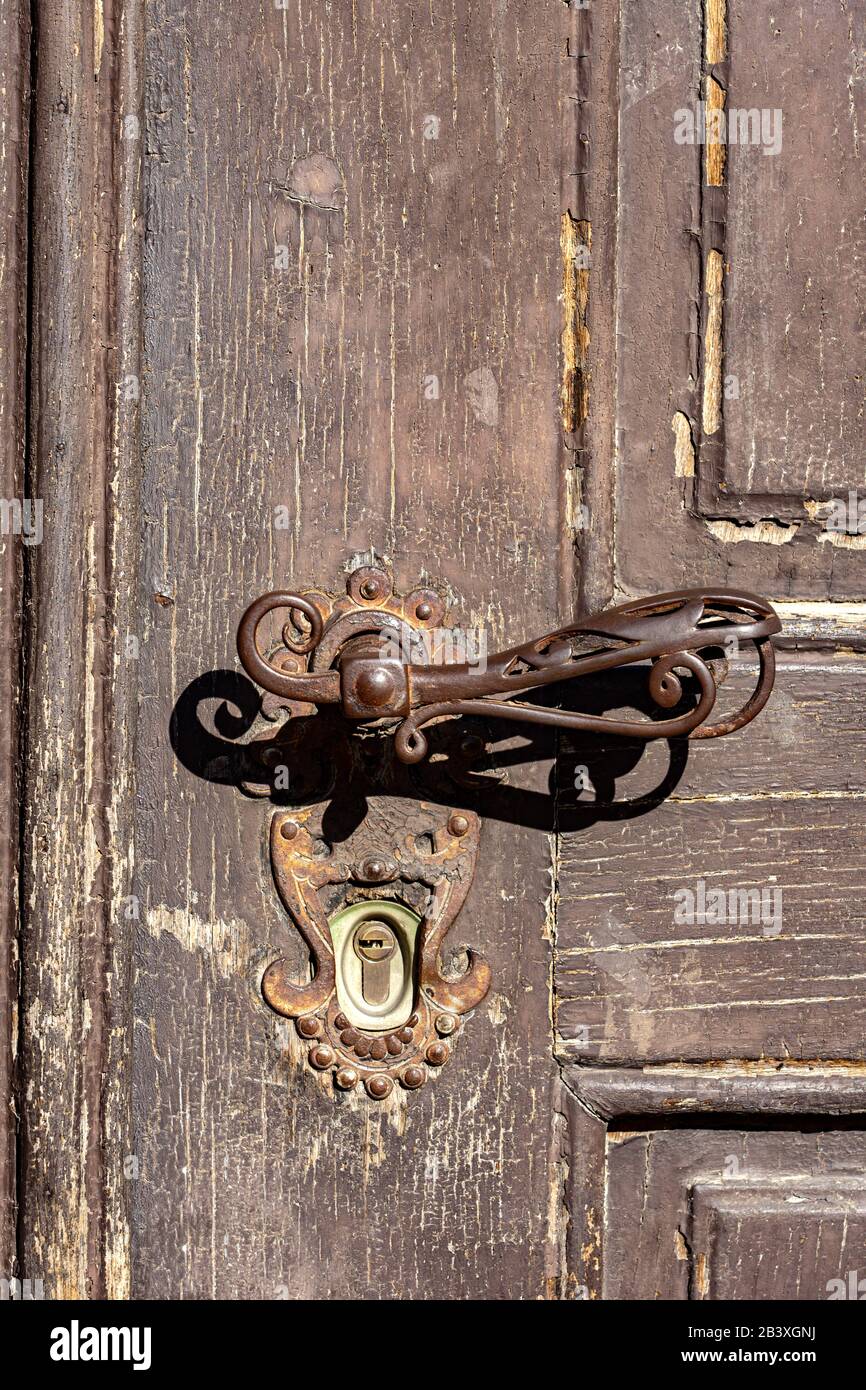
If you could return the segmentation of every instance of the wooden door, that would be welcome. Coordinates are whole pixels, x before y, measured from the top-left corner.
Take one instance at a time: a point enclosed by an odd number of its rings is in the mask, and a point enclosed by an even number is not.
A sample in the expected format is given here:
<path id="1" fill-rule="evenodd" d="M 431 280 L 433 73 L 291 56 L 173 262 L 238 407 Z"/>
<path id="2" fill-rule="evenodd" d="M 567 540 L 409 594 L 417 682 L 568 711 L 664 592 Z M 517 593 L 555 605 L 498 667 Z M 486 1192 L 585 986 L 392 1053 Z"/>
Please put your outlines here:
<path id="1" fill-rule="evenodd" d="M 551 3 L 230 4 L 223 0 L 116 0 L 60 8 L 37 2 L 3 9 L 3 384 L 5 497 L 41 502 L 42 535 L 3 534 L 3 756 L 12 792 L 3 839 L 4 1025 L 3 1264 L 56 1298 L 825 1298 L 850 1277 L 864 1201 L 862 948 L 864 537 L 826 524 L 864 481 L 862 359 L 863 0 Z M 337 777 L 324 808 L 334 849 L 368 817 L 399 831 L 422 803 L 478 814 L 481 848 L 444 967 L 472 947 L 488 958 L 493 982 L 438 1076 L 379 1101 L 326 1089 L 311 1072 L 295 1027 L 264 1002 L 261 978 L 277 958 L 308 979 L 308 955 L 275 890 L 267 844 L 274 808 L 312 803 L 338 733 L 305 742 L 285 790 L 248 750 L 275 729 L 235 656 L 234 631 L 248 602 L 273 587 L 339 593 L 362 565 L 383 566 L 400 595 L 428 585 L 492 652 L 629 596 L 700 584 L 757 590 L 777 604 L 785 625 L 774 698 L 750 729 L 706 745 L 625 745 L 498 725 L 474 771 L 445 794 L 423 777 L 398 795 L 370 748 L 361 798 Z M 676 923 L 678 892 L 763 891 L 780 921 Z M 739 142 L 700 144 L 699 104 L 747 112 Z M 746 652 L 730 664 L 734 695 L 755 678 Z M 613 707 L 623 691 L 598 685 L 591 699 Z"/>

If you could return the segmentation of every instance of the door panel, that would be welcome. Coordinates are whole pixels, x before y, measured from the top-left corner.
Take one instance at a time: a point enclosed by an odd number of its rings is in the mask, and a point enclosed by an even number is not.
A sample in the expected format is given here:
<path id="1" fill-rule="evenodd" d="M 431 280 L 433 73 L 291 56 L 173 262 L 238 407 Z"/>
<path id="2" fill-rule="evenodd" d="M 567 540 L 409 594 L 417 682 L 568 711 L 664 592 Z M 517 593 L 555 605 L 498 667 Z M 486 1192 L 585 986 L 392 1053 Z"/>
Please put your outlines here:
<path id="1" fill-rule="evenodd" d="M 619 399 L 617 455 L 620 502 L 618 565 L 623 587 L 641 593 L 654 583 L 662 553 L 674 583 L 701 583 L 708 575 L 781 598 L 864 599 L 863 539 L 826 531 L 827 500 L 865 486 L 861 290 L 857 288 L 864 233 L 858 186 L 864 12 L 858 0 L 829 7 L 817 0 L 786 7 L 729 0 L 712 7 L 669 2 L 657 7 L 627 2 L 622 9 L 619 94 Z M 714 104 L 713 83 L 730 110 L 766 112 L 763 142 L 719 147 L 675 141 L 689 131 L 684 115 Z"/>
<path id="2" fill-rule="evenodd" d="M 0 19 L 0 67 L 12 96 L 0 154 L 6 208 L 1 277 L 5 489 L 44 502 L 45 539 L 30 551 L 1 537 L 5 705 L 0 751 L 13 782 L 2 903 L 4 1073 L 13 1096 L 0 1161 L 3 1259 L 53 1298 L 402 1299 L 819 1297 L 854 1268 L 863 1210 L 863 706 L 866 635 L 862 538 L 823 527 L 832 496 L 863 486 L 859 162 L 864 2 L 699 0 L 335 5 L 116 0 L 74 11 L 35 0 Z M 514 723 L 459 725 L 483 743 L 478 763 L 442 794 L 436 758 L 396 782 L 383 739 L 364 730 L 327 791 L 345 734 L 339 716 L 275 706 L 240 672 L 234 632 L 249 601 L 277 586 L 340 595 L 358 567 L 375 561 L 401 592 L 432 584 L 457 627 L 480 630 L 490 652 L 555 628 L 583 610 L 682 585 L 754 588 L 779 605 L 785 623 L 773 700 L 748 730 L 704 745 L 540 734 Z M 381 1102 L 316 1083 L 301 1032 L 265 1004 L 261 980 L 276 959 L 309 983 L 311 956 L 275 890 L 267 837 L 275 809 L 322 815 L 334 851 L 363 823 L 405 836 L 418 802 L 476 811 L 482 834 L 474 881 L 443 955 L 446 974 L 478 948 L 493 969 L 491 994 L 461 1025 L 451 1066 Z M 677 143 L 682 110 L 737 106 L 783 112 L 780 149 Z M 676 906 L 716 889 L 769 896 L 763 917 L 679 920 Z M 250 745 L 283 729 L 300 728 L 289 787 L 280 787 Z M 592 681 L 591 708 L 634 712 L 643 669 Z M 732 651 L 719 703 L 733 710 L 756 676 L 748 653 Z"/>
<path id="3" fill-rule="evenodd" d="M 866 1151 L 863 1134 L 840 1133 L 804 1134 L 690 1130 L 610 1134 L 608 1141 L 608 1198 L 613 1216 L 608 1232 L 605 1297 L 615 1299 L 774 1300 L 826 1300 L 839 1280 L 847 1291 L 850 1273 L 858 1269 L 866 1219 L 866 1187 L 862 1173 Z"/>
<path id="4" fill-rule="evenodd" d="M 864 1194 L 863 1068 L 790 1063 L 673 1064 L 627 1068 L 566 1066 L 564 1117 L 574 1158 L 566 1179 L 571 1222 L 567 1244 L 575 1297 L 617 1300 L 835 1300 L 859 1298 Z"/>
<path id="5" fill-rule="evenodd" d="M 294 1026 L 265 1007 L 259 985 L 266 964 L 287 952 L 303 977 L 307 958 L 275 895 L 266 846 L 272 809 L 195 764 L 199 727 L 237 688 L 217 673 L 235 668 L 234 629 L 248 601 L 273 586 L 342 588 L 351 556 L 388 556 L 404 591 L 424 575 L 450 585 L 461 625 L 484 624 L 493 648 L 515 621 L 543 630 L 555 621 L 559 584 L 560 169 L 564 104 L 563 21 L 549 6 L 430 8 L 365 4 L 337 11 L 310 4 L 240 18 L 236 6 L 168 2 L 149 11 L 147 41 L 144 316 L 142 633 L 145 655 L 140 747 L 145 750 L 134 889 L 142 904 L 136 947 L 137 1105 L 133 1148 L 148 1179 L 134 1187 L 132 1289 L 140 1296 L 359 1297 L 544 1295 L 551 1280 L 546 1115 L 556 1071 L 548 1045 L 547 842 L 526 827 L 489 823 L 476 880 L 452 941 L 477 944 L 481 921 L 496 981 L 494 1007 L 466 1024 L 458 1062 L 416 1097 L 400 1092 L 372 1113 L 365 1096 L 325 1102 L 306 1070 Z M 169 711 L 181 697 L 173 750 L 166 737 Z"/>
<path id="6" fill-rule="evenodd" d="M 561 780 L 567 789 L 576 767 L 584 765 L 602 803 L 562 795 L 562 811 L 586 826 L 563 836 L 559 878 L 561 905 L 555 949 L 558 1047 L 561 1057 L 610 1062 L 786 1057 L 859 1059 L 864 1053 L 863 976 L 862 846 L 864 842 L 863 665 L 842 654 L 806 653 L 782 663 L 772 701 L 759 720 L 736 736 L 695 750 L 684 767 L 674 767 L 675 784 L 661 804 L 639 805 L 669 776 L 674 760 L 665 744 L 627 758 L 623 750 L 584 741 L 561 751 Z M 734 669 L 727 698 L 748 693 L 747 672 Z"/>

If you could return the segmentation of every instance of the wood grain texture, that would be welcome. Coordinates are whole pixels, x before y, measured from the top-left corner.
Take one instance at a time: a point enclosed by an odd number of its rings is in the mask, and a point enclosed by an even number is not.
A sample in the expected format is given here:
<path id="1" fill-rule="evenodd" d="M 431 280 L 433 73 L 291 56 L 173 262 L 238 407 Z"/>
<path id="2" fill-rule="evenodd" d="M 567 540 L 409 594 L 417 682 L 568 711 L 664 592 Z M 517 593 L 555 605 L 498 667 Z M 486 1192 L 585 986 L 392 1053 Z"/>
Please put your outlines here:
<path id="1" fill-rule="evenodd" d="M 772 1133 L 736 1129 L 708 1130 L 610 1132 L 607 1143 L 607 1204 L 611 1217 L 606 1234 L 605 1299 L 735 1299 L 826 1300 L 830 1283 L 857 1269 L 863 1240 L 866 1139 L 860 1132 Z"/>
<path id="2" fill-rule="evenodd" d="M 731 49 L 727 104 L 741 111 L 775 111 L 779 153 L 766 155 L 753 147 L 731 148 L 727 254 L 733 272 L 726 323 L 726 370 L 741 380 L 740 396 L 726 404 L 727 483 L 736 492 L 814 497 L 847 496 L 847 488 L 866 488 L 866 394 L 861 366 L 864 354 L 862 264 L 866 248 L 862 214 L 863 156 L 861 150 L 866 108 L 862 68 L 866 36 L 866 14 L 859 0 L 829 6 L 813 0 L 780 15 L 772 0 L 730 0 Z"/>
<path id="3" fill-rule="evenodd" d="M 619 80 L 617 295 L 608 332 L 617 336 L 618 352 L 616 577 L 619 591 L 640 594 L 657 586 L 661 565 L 672 584 L 698 584 L 709 578 L 782 598 L 863 600 L 866 594 L 860 537 L 831 544 L 816 503 L 864 487 L 863 412 L 856 278 L 861 220 L 849 203 L 861 183 L 859 142 L 861 85 L 857 79 L 863 7 L 850 2 L 831 9 L 815 0 L 784 12 L 768 3 L 728 5 L 725 57 L 718 48 L 718 7 L 710 7 L 716 34 L 708 51 L 702 6 L 667 0 L 652 8 L 629 2 L 622 7 Z M 674 140 L 681 113 L 697 109 L 708 78 L 726 90 L 728 109 L 783 111 L 780 152 L 765 156 L 761 146 L 732 144 L 725 149 L 724 182 L 714 188 L 705 181 L 707 148 Z M 696 447 L 695 479 L 680 473 L 669 423 L 677 412 L 690 420 Z M 724 275 L 704 292 L 714 255 L 723 257 Z"/>
<path id="4" fill-rule="evenodd" d="M 27 550 L 21 536 L 6 530 L 0 537 L 0 768 L 6 790 L 0 811 L 0 1126 L 0 1276 L 8 1278 L 18 1273 L 16 1246 L 16 1132 L 20 1103 L 16 1077 L 19 1040 L 19 923 L 18 856 L 20 807 L 19 704 L 21 697 L 22 586 Z M 27 189 L 29 141 L 29 12 L 24 4 L 8 4 L 0 11 L 0 86 L 5 94 L 0 120 L 0 439 L 0 494 L 6 503 L 27 498 L 25 406 L 27 267 Z"/>
<path id="5" fill-rule="evenodd" d="M 45 499 L 45 539 L 25 567 L 7 546 L 0 557 L 2 615 L 13 633 L 24 587 L 27 722 L 3 726 L 0 758 L 20 765 L 23 839 L 18 1272 L 57 1297 L 330 1299 L 716 1297 L 765 1288 L 755 1243 L 783 1249 L 780 1174 L 804 1195 L 789 1296 L 820 1287 L 824 1237 L 837 1265 L 850 1257 L 839 1222 L 861 1214 L 863 1014 L 863 570 L 856 548 L 817 543 L 814 441 L 858 421 L 842 352 L 856 325 L 823 325 L 829 395 L 805 460 L 777 453 L 709 510 L 751 447 L 781 441 L 783 405 L 801 426 L 815 398 L 771 399 L 738 441 L 723 388 L 733 348 L 753 355 L 754 285 L 773 301 L 772 324 L 799 311 L 804 244 L 791 277 L 770 282 L 747 233 L 752 197 L 733 150 L 706 187 L 703 151 L 673 143 L 674 112 L 744 68 L 752 12 L 737 3 L 565 6 L 547 0 L 265 5 L 244 11 L 224 0 L 98 0 L 86 8 L 36 3 L 28 459 L 20 454 L 24 146 L 4 138 L 25 121 L 11 104 L 0 152 L 8 209 L 2 252 L 4 486 Z M 296 1031 L 261 999 L 263 969 L 285 955 L 305 979 L 310 962 L 278 903 L 266 850 L 271 805 L 238 789 L 238 746 L 266 729 L 234 653 L 234 628 L 251 597 L 282 584 L 340 589 L 346 570 L 374 554 L 390 562 L 399 588 L 440 580 L 459 625 L 483 627 L 491 650 L 561 623 L 582 602 L 712 580 L 801 600 L 771 704 L 746 732 L 690 750 L 563 738 L 527 766 L 503 737 L 508 796 L 487 795 L 479 865 L 446 965 L 471 944 L 489 956 L 495 983 L 436 1082 L 383 1103 L 325 1094 L 305 1070 Z M 801 201 L 832 158 L 834 217 L 846 214 L 842 172 L 856 168 L 835 76 L 826 103 L 781 30 L 758 46 L 769 70 L 782 51 L 786 99 L 800 139 L 814 117 L 820 154 L 799 159 L 796 184 Z M 674 924 L 674 893 L 702 879 L 710 886 L 782 889 L 783 926 Z M 17 817 L 13 806 L 5 839 L 5 963 L 14 964 Z M 0 1165 L 6 1263 L 15 1215 L 8 1134 Z M 21 64 L 27 34 L 3 13 L 0 64 Z M 793 194 L 763 208 L 771 240 L 791 224 Z M 337 841 L 358 809 L 341 785 L 330 820 Z M 569 788 L 585 763 L 601 805 L 577 804 Z M 726 709 L 755 673 L 736 659 L 721 701 Z M 13 1068 L 14 996 L 3 1021 L 2 1067 Z M 729 1152 L 743 1165 L 740 1190 L 718 1185 Z M 14 696 L 21 668 L 7 644 L 2 689 Z M 787 1116 L 809 1109 L 819 1133 L 794 1134 Z M 851 0 L 828 23 L 838 53 Z M 383 778 L 372 778 L 368 800 L 387 817 Z M 712 435 L 701 432 L 709 364 Z M 816 349 L 800 318 L 795 338 L 804 356 Z M 777 340 L 767 348 L 771 372 L 788 361 Z M 634 671 L 608 702 L 627 703 Z"/>
<path id="6" fill-rule="evenodd" d="M 639 800 L 662 782 L 671 763 L 667 748 L 658 745 L 623 761 L 619 778 L 611 751 L 578 743 L 563 762 L 563 783 L 569 785 L 569 769 L 583 762 L 603 804 L 584 808 L 585 824 L 563 833 L 558 878 L 560 900 L 556 936 L 556 1017 L 563 1057 L 622 1064 L 644 1061 L 749 1058 L 863 1058 L 866 1035 L 861 982 L 866 968 L 863 952 L 862 856 L 865 798 L 861 720 L 865 676 L 860 663 L 815 659 L 780 665 L 775 695 L 755 725 L 730 738 L 692 748 L 687 763 L 663 803 L 642 814 Z M 708 890 L 755 889 L 780 896 L 781 919 L 772 921 L 775 898 L 768 899 L 766 920 L 737 908 L 727 925 L 676 923 L 677 895 L 685 887 L 697 895 L 701 882 Z M 731 694 L 748 688 L 747 671 L 734 672 Z"/>
<path id="7" fill-rule="evenodd" d="M 297 1063 L 293 1030 L 268 1012 L 258 993 L 264 964 L 289 950 L 304 970 L 296 936 L 281 915 L 264 852 L 270 808 L 186 771 L 167 744 L 171 708 L 191 680 L 234 664 L 233 628 L 254 595 L 286 581 L 338 588 L 348 556 L 372 549 L 391 558 L 403 590 L 425 572 L 451 586 L 458 621 L 484 624 L 491 642 L 549 626 L 560 598 L 559 547 L 571 554 L 561 515 L 559 236 L 567 10 L 563 6 L 299 6 L 240 14 L 236 6 L 166 2 L 151 6 L 148 19 L 144 399 L 144 631 L 135 891 L 143 904 L 137 939 L 135 1147 L 143 1177 L 134 1186 L 133 1292 L 142 1297 L 464 1298 L 557 1296 L 562 1195 L 549 1097 L 557 1076 L 549 1045 L 548 844 L 534 829 L 489 824 L 473 889 L 453 935 L 490 955 L 494 996 L 467 1025 L 458 1055 L 433 1086 L 383 1106 L 328 1100 Z"/>
<path id="8" fill-rule="evenodd" d="M 130 666 L 125 659 L 130 577 L 135 571 L 138 550 L 128 542 L 137 529 L 128 508 L 135 492 L 135 451 L 128 448 L 120 373 L 129 369 L 127 345 L 138 337 L 123 278 L 134 238 L 124 161 L 132 151 L 119 141 L 137 8 L 100 4 L 90 8 L 37 6 L 33 166 L 33 262 L 30 417 L 32 488 L 44 501 L 45 539 L 33 556 L 29 597 L 27 747 L 23 855 L 23 1087 L 30 1098 L 20 1135 L 22 1275 L 42 1280 L 47 1298 L 122 1296 L 129 1286 L 123 1164 L 128 1101 L 124 1062 L 129 1037 L 128 926 L 121 909 L 132 855 L 127 825 L 133 804 L 132 782 Z M 125 327 L 117 329 L 118 306 L 124 306 Z"/>

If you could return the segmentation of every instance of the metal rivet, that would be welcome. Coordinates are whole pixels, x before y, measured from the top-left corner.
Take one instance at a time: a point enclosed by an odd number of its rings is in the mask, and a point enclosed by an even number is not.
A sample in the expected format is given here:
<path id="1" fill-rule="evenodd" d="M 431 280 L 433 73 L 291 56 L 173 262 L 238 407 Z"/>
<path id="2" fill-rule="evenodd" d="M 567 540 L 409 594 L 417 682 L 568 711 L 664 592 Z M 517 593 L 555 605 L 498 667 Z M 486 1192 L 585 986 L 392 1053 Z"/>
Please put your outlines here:
<path id="1" fill-rule="evenodd" d="M 414 1036 L 413 1029 L 407 1026 L 398 1030 L 397 1037 L 404 1043 L 409 1043 L 413 1041 Z"/>
<path id="2" fill-rule="evenodd" d="M 362 581 L 359 587 L 359 592 L 365 599 L 370 600 L 375 599 L 379 592 L 379 584 L 374 578 L 370 577 Z"/>
<path id="3" fill-rule="evenodd" d="M 427 621 L 432 615 L 432 606 L 428 601 L 423 601 L 417 604 L 415 611 L 417 618 L 422 621 Z"/>
<path id="4" fill-rule="evenodd" d="M 282 823 L 280 830 L 281 837 L 286 840 L 292 840 L 297 836 L 299 829 L 298 825 L 292 821 L 287 820 Z"/>
<path id="5" fill-rule="evenodd" d="M 319 1044 L 311 1049 L 309 1053 L 309 1060 L 311 1065 L 318 1070 L 323 1070 L 330 1066 L 335 1060 L 335 1055 L 333 1049 L 326 1044 Z"/>
<path id="6" fill-rule="evenodd" d="M 350 1048 L 355 1046 L 361 1036 L 360 1032 L 350 1026 L 341 1032 L 340 1036 L 340 1040 L 343 1045 Z"/>
<path id="7" fill-rule="evenodd" d="M 357 1071 L 350 1067 L 344 1067 L 337 1071 L 335 1078 L 336 1085 L 341 1089 L 348 1090 L 352 1088 L 357 1084 L 359 1077 Z"/>
<path id="8" fill-rule="evenodd" d="M 384 1039 L 378 1038 L 371 1044 L 370 1054 L 371 1058 L 376 1061 L 380 1061 L 384 1059 L 387 1054 L 387 1045 Z"/>
<path id="9" fill-rule="evenodd" d="M 368 1094 L 375 1099 L 383 1099 L 389 1095 L 392 1089 L 393 1084 L 389 1077 L 382 1075 L 376 1075 L 367 1079 L 365 1084 Z"/>
<path id="10" fill-rule="evenodd" d="M 415 1089 L 423 1085 L 426 1079 L 426 1071 L 421 1065 L 413 1065 L 406 1068 L 402 1074 L 401 1078 L 403 1085 L 409 1089 Z"/>
<path id="11" fill-rule="evenodd" d="M 375 667 L 370 670 L 361 673 L 357 679 L 356 688 L 357 697 L 365 704 L 377 708 L 386 706 L 394 695 L 396 687 L 395 678 L 385 667 Z"/>
<path id="12" fill-rule="evenodd" d="M 371 858 L 364 861 L 361 866 L 361 873 L 364 879 L 374 882 L 382 881 L 388 877 L 390 873 L 390 867 L 385 860 L 377 858 Z"/>
<path id="13" fill-rule="evenodd" d="M 305 1016 L 297 1019 L 296 1026 L 298 1033 L 305 1038 L 314 1038 L 320 1033 L 322 1024 L 319 1019 L 314 1016 Z"/>
<path id="14" fill-rule="evenodd" d="M 334 1023 L 335 1028 L 340 1031 L 349 1027 L 350 1021 L 344 1013 L 340 1012 L 335 1016 Z"/>
<path id="15" fill-rule="evenodd" d="M 470 823 L 467 817 L 463 814 L 455 813 L 449 818 L 448 827 L 450 833 L 457 837 L 462 837 L 469 831 Z"/>
<path id="16" fill-rule="evenodd" d="M 392 1033 L 387 1036 L 385 1040 L 388 1053 L 392 1055 L 399 1055 L 403 1049 L 403 1043 L 397 1034 Z"/>
<path id="17" fill-rule="evenodd" d="M 453 1015 L 443 1014 L 438 1016 L 435 1021 L 436 1032 L 443 1036 L 449 1036 L 455 1032 L 458 1027 L 458 1021 Z"/>
<path id="18" fill-rule="evenodd" d="M 372 1047 L 372 1042 L 369 1038 L 362 1035 L 354 1045 L 354 1051 L 360 1057 L 365 1057 L 369 1055 Z"/>
<path id="19" fill-rule="evenodd" d="M 427 1061 L 434 1066 L 441 1066 L 448 1060 L 450 1053 L 447 1043 L 443 1042 L 434 1042 L 427 1048 L 426 1055 Z"/>

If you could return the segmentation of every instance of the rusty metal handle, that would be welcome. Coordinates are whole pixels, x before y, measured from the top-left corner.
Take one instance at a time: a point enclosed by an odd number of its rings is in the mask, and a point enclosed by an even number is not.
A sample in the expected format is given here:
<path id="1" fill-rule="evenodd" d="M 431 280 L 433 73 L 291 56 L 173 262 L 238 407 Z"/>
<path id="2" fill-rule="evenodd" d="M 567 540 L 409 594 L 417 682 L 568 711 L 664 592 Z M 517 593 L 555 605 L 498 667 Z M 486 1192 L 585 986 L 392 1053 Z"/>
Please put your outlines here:
<path id="1" fill-rule="evenodd" d="M 781 631 L 780 619 L 768 602 L 747 592 L 698 589 L 675 591 L 631 602 L 577 619 L 574 624 L 487 658 L 485 662 L 437 665 L 405 659 L 420 625 L 434 616 L 436 594 L 422 590 L 401 603 L 391 597 L 390 582 L 385 573 L 371 568 L 349 591 L 351 602 L 333 605 L 319 593 L 303 595 L 282 591 L 263 595 L 246 610 L 238 630 L 238 650 L 245 669 L 258 684 L 283 700 L 317 704 L 341 704 L 346 718 L 362 722 L 399 718 L 395 736 L 396 755 L 406 764 L 421 761 L 429 748 L 421 726 L 450 715 L 478 715 L 640 739 L 720 737 L 748 724 L 765 705 L 773 686 L 775 666 L 771 637 Z M 643 661 L 651 661 L 647 688 L 657 708 L 672 711 L 684 696 L 678 671 L 688 671 L 697 681 L 700 696 L 692 710 L 656 720 L 620 720 L 530 704 L 515 698 L 536 688 Z M 758 681 L 750 698 L 735 714 L 715 724 L 706 723 L 717 698 L 716 662 L 699 653 L 746 642 L 755 644 L 759 663 Z M 264 618 L 276 609 L 288 610 L 290 618 L 282 628 L 283 653 L 266 658 L 258 646 L 258 633 Z M 399 655 L 394 654 L 395 638 L 401 643 Z"/>

